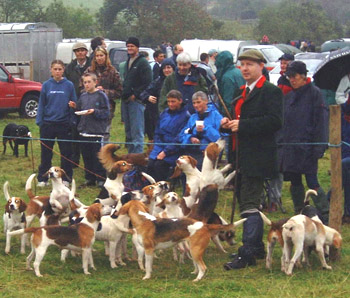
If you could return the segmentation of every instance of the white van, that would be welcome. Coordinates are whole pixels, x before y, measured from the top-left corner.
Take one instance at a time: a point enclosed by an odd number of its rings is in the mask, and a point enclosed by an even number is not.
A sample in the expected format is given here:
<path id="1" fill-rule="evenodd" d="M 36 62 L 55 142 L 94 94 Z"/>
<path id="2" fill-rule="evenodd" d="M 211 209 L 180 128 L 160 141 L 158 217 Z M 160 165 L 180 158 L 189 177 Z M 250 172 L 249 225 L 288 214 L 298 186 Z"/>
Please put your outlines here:
<path id="1" fill-rule="evenodd" d="M 191 39 L 184 40 L 179 44 L 184 48 L 184 52 L 189 53 L 193 62 L 200 62 L 200 53 L 208 53 L 209 50 L 214 49 L 221 51 L 227 50 L 227 51 L 231 52 L 234 58 L 234 62 L 238 61 L 237 60 L 238 54 L 240 50 L 243 46 L 252 45 L 256 45 L 259 43 L 255 40 L 250 40 L 246 41 L 238 40 L 218 40 L 210 39 L 212 40 Z"/>

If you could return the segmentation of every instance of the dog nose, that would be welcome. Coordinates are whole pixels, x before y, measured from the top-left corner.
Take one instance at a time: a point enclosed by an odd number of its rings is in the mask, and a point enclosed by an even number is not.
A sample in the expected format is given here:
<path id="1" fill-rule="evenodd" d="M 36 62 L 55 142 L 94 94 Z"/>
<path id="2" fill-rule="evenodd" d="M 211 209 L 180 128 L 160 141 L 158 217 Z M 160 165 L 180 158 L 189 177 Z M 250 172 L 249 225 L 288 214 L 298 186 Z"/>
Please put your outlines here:
<path id="1" fill-rule="evenodd" d="M 15 210 L 15 206 L 11 204 L 10 207 L 11 210 Z"/>

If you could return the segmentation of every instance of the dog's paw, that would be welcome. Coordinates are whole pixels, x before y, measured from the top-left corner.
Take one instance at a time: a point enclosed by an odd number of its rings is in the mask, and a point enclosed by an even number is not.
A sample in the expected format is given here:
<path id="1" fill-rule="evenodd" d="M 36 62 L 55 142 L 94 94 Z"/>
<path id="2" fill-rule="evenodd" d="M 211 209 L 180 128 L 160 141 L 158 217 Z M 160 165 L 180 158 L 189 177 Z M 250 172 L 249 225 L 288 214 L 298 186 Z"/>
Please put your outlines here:
<path id="1" fill-rule="evenodd" d="M 143 280 L 147 280 L 151 278 L 152 277 L 148 274 L 147 274 L 141 279 Z"/>
<path id="2" fill-rule="evenodd" d="M 328 270 L 332 270 L 332 267 L 328 265 L 324 266 L 323 268 Z"/>
<path id="3" fill-rule="evenodd" d="M 91 275 L 91 273 L 87 271 L 84 271 L 84 274 L 87 275 Z"/>

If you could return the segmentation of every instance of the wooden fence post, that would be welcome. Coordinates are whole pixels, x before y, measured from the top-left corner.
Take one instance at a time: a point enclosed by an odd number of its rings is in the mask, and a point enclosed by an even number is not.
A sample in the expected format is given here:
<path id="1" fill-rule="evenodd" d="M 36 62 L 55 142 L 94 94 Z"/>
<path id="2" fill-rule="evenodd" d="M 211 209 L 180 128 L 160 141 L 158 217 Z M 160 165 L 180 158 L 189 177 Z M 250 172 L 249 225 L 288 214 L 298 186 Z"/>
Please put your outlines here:
<path id="1" fill-rule="evenodd" d="M 341 147 L 334 147 L 330 146 L 331 164 L 331 190 L 332 190 L 330 203 L 329 222 L 329 226 L 335 229 L 340 232 L 341 228 L 343 206 L 342 205 L 342 180 L 341 157 Z M 330 105 L 329 138 L 329 144 L 335 146 L 341 144 L 341 107 L 338 105 Z M 330 253 L 330 259 L 334 261 L 340 258 L 340 251 L 336 249 L 331 248 Z"/>

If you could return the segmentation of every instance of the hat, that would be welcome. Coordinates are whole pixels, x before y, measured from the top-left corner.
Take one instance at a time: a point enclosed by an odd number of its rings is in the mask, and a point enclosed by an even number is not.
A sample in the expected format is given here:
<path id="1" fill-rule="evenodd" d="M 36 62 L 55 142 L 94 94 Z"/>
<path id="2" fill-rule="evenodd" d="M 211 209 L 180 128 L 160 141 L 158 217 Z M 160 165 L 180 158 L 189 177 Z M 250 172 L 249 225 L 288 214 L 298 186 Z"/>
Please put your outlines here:
<path id="1" fill-rule="evenodd" d="M 292 54 L 285 53 L 277 60 L 281 60 L 294 61 L 294 55 Z"/>
<path id="2" fill-rule="evenodd" d="M 211 56 L 212 56 L 216 53 L 218 53 L 218 50 L 214 49 L 212 49 L 208 51 L 208 55 Z"/>
<path id="3" fill-rule="evenodd" d="M 258 62 L 262 62 L 266 63 L 267 62 L 266 60 L 260 51 L 256 49 L 250 49 L 245 51 L 239 55 L 238 60 L 243 60 L 247 59 L 248 60 L 252 60 Z"/>
<path id="4" fill-rule="evenodd" d="M 129 37 L 126 42 L 126 45 L 131 44 L 132 44 L 139 48 L 140 46 L 140 44 L 138 38 L 134 37 Z"/>
<path id="5" fill-rule="evenodd" d="M 306 75 L 308 71 L 304 62 L 300 61 L 294 61 L 290 63 L 289 63 L 287 67 L 286 74 L 288 76 L 293 76 L 296 74 L 304 74 Z"/>
<path id="6" fill-rule="evenodd" d="M 80 49 L 86 49 L 84 50 L 88 51 L 88 48 L 85 43 L 79 42 L 78 42 L 74 44 L 72 50 L 74 51 Z"/>

